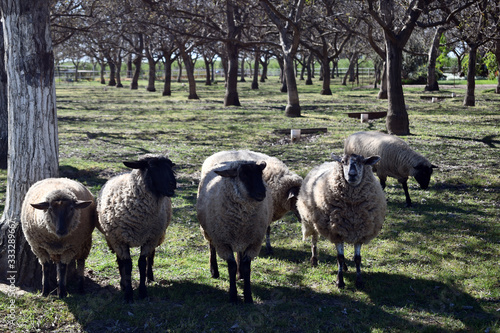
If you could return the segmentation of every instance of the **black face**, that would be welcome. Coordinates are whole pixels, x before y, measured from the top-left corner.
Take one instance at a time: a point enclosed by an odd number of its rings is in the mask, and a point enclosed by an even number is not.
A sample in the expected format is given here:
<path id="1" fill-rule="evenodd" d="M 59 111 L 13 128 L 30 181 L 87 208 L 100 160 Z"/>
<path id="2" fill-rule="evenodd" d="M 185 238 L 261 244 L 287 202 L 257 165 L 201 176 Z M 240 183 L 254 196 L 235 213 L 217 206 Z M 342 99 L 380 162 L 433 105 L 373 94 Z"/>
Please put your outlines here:
<path id="1" fill-rule="evenodd" d="M 415 167 L 416 173 L 414 177 L 419 184 L 422 189 L 427 189 L 429 185 L 431 176 L 433 172 L 433 171 L 432 167 L 426 166 L 421 164 Z"/>
<path id="2" fill-rule="evenodd" d="M 144 176 L 146 183 L 147 188 L 157 196 L 165 196 L 172 197 L 176 188 L 176 183 L 175 174 L 173 170 L 174 165 L 171 160 L 167 158 L 161 157 L 163 158 L 153 158 L 147 161 L 147 166 L 144 170 Z"/>
<path id="3" fill-rule="evenodd" d="M 248 192 L 250 197 L 257 201 L 261 201 L 265 199 L 266 195 L 266 187 L 262 178 L 262 172 L 266 165 L 249 163 L 250 164 L 242 164 L 239 168 L 238 172 L 238 176 Z"/>

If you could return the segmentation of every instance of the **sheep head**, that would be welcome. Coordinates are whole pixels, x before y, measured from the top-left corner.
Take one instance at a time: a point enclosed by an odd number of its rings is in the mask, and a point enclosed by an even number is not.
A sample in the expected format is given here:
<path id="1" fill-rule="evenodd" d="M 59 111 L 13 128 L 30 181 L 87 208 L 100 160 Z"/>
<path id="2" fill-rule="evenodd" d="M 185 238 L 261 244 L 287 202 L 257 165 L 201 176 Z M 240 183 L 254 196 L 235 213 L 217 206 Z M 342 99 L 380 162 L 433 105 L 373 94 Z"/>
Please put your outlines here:
<path id="1" fill-rule="evenodd" d="M 415 166 L 413 171 L 412 174 L 415 179 L 419 184 L 422 189 L 427 189 L 429 185 L 431 176 L 434 168 L 438 167 L 434 165 L 427 165 L 422 163 Z"/>
<path id="2" fill-rule="evenodd" d="M 266 162 L 263 161 L 259 162 L 246 162 L 240 163 L 232 167 L 213 171 L 221 177 L 237 178 L 241 181 L 249 196 L 253 199 L 257 201 L 263 201 L 266 196 L 266 186 L 262 178 L 262 172 L 266 166 Z"/>
<path id="3" fill-rule="evenodd" d="M 36 209 L 45 211 L 49 218 L 47 219 L 50 225 L 50 228 L 60 237 L 66 236 L 75 225 L 75 221 L 74 217 L 76 210 L 83 209 L 89 206 L 93 201 L 87 201 L 77 200 L 75 195 L 68 191 L 56 190 L 47 195 L 46 200 L 38 203 L 31 203 L 31 206 Z"/>
<path id="4" fill-rule="evenodd" d="M 361 155 L 351 154 L 345 154 L 342 158 L 336 155 L 332 154 L 331 156 L 333 160 L 342 164 L 343 170 L 343 175 L 345 180 L 348 184 L 352 186 L 356 186 L 360 184 L 363 178 L 365 166 L 371 166 L 377 163 L 380 159 L 380 157 L 376 155 L 366 158 Z"/>

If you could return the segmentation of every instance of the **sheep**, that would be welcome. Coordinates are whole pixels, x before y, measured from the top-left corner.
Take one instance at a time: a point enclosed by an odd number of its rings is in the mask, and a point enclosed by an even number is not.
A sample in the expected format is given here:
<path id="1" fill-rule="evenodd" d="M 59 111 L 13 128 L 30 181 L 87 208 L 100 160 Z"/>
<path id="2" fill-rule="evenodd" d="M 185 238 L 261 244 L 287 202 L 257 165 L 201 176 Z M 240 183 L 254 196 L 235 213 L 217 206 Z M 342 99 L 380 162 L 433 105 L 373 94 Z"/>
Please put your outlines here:
<path id="1" fill-rule="evenodd" d="M 50 292 L 50 271 L 51 261 L 57 265 L 58 293 L 59 298 L 67 297 L 66 283 L 67 267 L 74 259 L 78 263 L 77 269 L 79 292 L 84 292 L 84 273 L 85 261 L 89 254 L 92 243 L 92 233 L 95 227 L 97 217 L 95 200 L 91 193 L 85 186 L 78 182 L 67 178 L 49 178 L 39 181 L 32 185 L 27 192 L 22 204 L 21 219 L 23 233 L 33 252 L 38 259 L 42 267 L 42 296 L 48 296 Z"/>
<path id="2" fill-rule="evenodd" d="M 354 244 L 355 250 L 354 260 L 356 267 L 356 287 L 363 288 L 360 266 L 361 262 L 361 244 L 366 244 L 379 234 L 385 217 L 386 203 L 384 192 L 372 172 L 371 167 L 381 158 L 375 155 L 368 158 L 355 154 L 345 155 L 341 158 L 332 154 L 333 162 L 325 163 L 311 170 L 304 180 L 298 199 L 297 207 L 301 217 L 303 240 L 312 235 L 311 256 L 312 267 L 317 266 L 317 245 L 318 233 L 336 245 L 338 267 L 337 282 L 338 288 L 344 288 L 343 271 L 347 271 L 344 256 L 344 243 Z"/>
<path id="3" fill-rule="evenodd" d="M 235 161 L 239 160 L 258 161 L 266 161 L 266 167 L 263 172 L 263 179 L 270 188 L 273 201 L 273 215 L 271 221 L 276 221 L 283 217 L 290 210 L 299 218 L 296 208 L 297 197 L 303 180 L 300 176 L 290 171 L 286 165 L 277 158 L 269 156 L 265 154 L 247 150 L 239 150 L 237 151 L 222 151 L 215 154 L 206 159 L 202 166 L 202 170 L 208 170 L 221 161 Z M 266 252 L 271 255 L 273 251 L 270 240 L 270 234 L 271 226 L 269 225 L 266 231 Z"/>
<path id="4" fill-rule="evenodd" d="M 127 167 L 133 169 L 131 172 L 113 177 L 104 185 L 99 195 L 97 207 L 98 219 L 97 229 L 103 233 L 110 248 L 116 254 L 121 280 L 120 284 L 126 303 L 133 302 L 133 293 L 131 281 L 132 262 L 130 254 L 130 247 L 140 247 L 140 255 L 138 261 L 138 266 L 140 275 L 139 294 L 140 299 L 147 297 L 146 280 L 155 281 L 152 268 L 154 260 L 155 248 L 163 242 L 167 228 L 170 223 L 172 215 L 171 198 L 176 188 L 176 181 L 172 161 L 165 156 L 156 154 L 147 154 L 134 161 L 126 161 L 122 163 Z"/>
<path id="5" fill-rule="evenodd" d="M 392 177 L 397 179 L 402 185 L 405 194 L 407 207 L 412 207 L 412 202 L 408 190 L 407 180 L 409 176 L 413 176 L 417 181 L 422 189 L 428 188 L 433 169 L 438 167 L 431 163 L 424 157 L 410 148 L 407 143 L 398 137 L 380 132 L 358 132 L 351 135 L 344 141 L 344 154 L 357 154 L 366 156 L 377 155 L 381 157 L 380 161 L 372 168 L 379 178 L 382 188 L 385 189 L 387 176 Z"/>
<path id="6" fill-rule="evenodd" d="M 199 184 L 196 207 L 198 220 L 204 237 L 209 243 L 210 257 L 209 261 L 211 274 L 214 279 L 219 277 L 216 253 L 227 262 L 230 282 L 229 295 L 230 302 L 237 303 L 236 278 L 237 271 L 244 281 L 244 303 L 253 303 L 250 282 L 251 260 L 259 254 L 267 227 L 271 221 L 273 208 L 270 191 L 262 179 L 262 174 L 267 162 L 243 161 L 229 161 L 208 169 L 202 168 L 202 176 Z M 237 252 L 238 264 L 235 258 L 233 252 Z"/>

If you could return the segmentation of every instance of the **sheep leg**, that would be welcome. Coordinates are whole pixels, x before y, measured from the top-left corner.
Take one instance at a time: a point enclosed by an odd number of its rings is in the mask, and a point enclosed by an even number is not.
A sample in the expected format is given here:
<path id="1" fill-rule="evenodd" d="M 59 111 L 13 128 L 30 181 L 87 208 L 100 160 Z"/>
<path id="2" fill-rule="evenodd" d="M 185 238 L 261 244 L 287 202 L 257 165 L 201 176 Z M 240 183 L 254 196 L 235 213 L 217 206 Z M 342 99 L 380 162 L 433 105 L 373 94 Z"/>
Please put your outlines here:
<path id="1" fill-rule="evenodd" d="M 219 278 L 219 274 L 217 260 L 217 256 L 215 247 L 214 247 L 211 242 L 209 245 L 210 255 L 210 269 L 212 278 Z"/>
<path id="2" fill-rule="evenodd" d="M 44 296 L 48 296 L 50 293 L 50 263 L 48 262 L 46 262 L 42 264 L 42 295 Z"/>
<path id="3" fill-rule="evenodd" d="M 317 234 L 313 234 L 311 237 L 311 249 L 312 255 L 310 259 L 311 265 L 312 267 L 316 267 L 318 264 L 317 244 L 318 236 Z"/>
<path id="4" fill-rule="evenodd" d="M 412 203 L 410 197 L 408 189 L 407 181 L 407 177 L 406 179 L 400 179 L 398 180 L 402 185 L 405 195 L 406 199 L 406 207 L 412 207 Z"/>
<path id="5" fill-rule="evenodd" d="M 63 298 L 67 296 L 66 286 L 67 264 L 66 264 L 59 262 L 57 264 L 57 270 L 58 290 L 58 294 L 59 298 Z"/>
<path id="6" fill-rule="evenodd" d="M 361 274 L 361 270 L 360 265 L 361 267 L 361 248 L 362 244 L 358 243 L 359 244 L 355 244 L 355 251 L 354 260 L 356 267 L 356 283 L 355 283 L 357 288 L 363 288 L 364 284 L 362 280 Z"/>
<path id="7" fill-rule="evenodd" d="M 241 252 L 237 252 L 236 260 L 237 266 L 237 280 L 239 280 L 243 279 L 243 275 L 241 271 L 241 262 L 243 254 Z"/>
<path id="8" fill-rule="evenodd" d="M 153 250 L 151 254 L 147 257 L 147 283 L 152 282 L 154 281 L 153 266 L 154 262 L 155 250 Z"/>
<path id="9" fill-rule="evenodd" d="M 247 303 L 253 303 L 253 300 L 251 292 L 251 285 L 250 281 L 251 269 L 251 258 L 246 255 L 245 254 L 241 260 L 240 267 L 239 269 L 244 281 L 244 302 Z"/>
<path id="10" fill-rule="evenodd" d="M 267 254 L 272 255 L 274 252 L 272 248 L 270 238 L 271 227 L 270 224 L 267 228 L 266 233 L 266 250 Z"/>
<path id="11" fill-rule="evenodd" d="M 77 261 L 77 265 L 78 283 L 78 287 L 79 293 L 84 293 L 84 273 L 85 263 L 85 259 L 78 259 Z"/>
<path id="12" fill-rule="evenodd" d="M 140 277 L 139 290 L 139 298 L 143 299 L 147 297 L 147 289 L 145 283 L 146 279 L 147 261 L 146 256 L 144 255 L 140 255 L 138 261 L 138 265 Z"/>
<path id="13" fill-rule="evenodd" d="M 120 253 L 126 257 L 122 259 L 117 255 L 117 260 L 120 274 L 121 278 L 120 283 L 121 288 L 124 292 L 124 297 L 126 302 L 128 303 L 133 301 L 133 292 L 131 280 L 132 280 L 131 276 L 132 268 L 132 261 L 130 257 L 130 251 L 128 247 L 124 247 Z"/>
<path id="14" fill-rule="evenodd" d="M 386 177 L 379 177 L 381 186 L 383 190 L 385 189 L 386 185 Z"/>
<path id="15" fill-rule="evenodd" d="M 345 285 L 343 277 L 343 271 L 345 263 L 344 252 L 344 244 L 342 243 L 336 243 L 337 257 L 338 267 L 337 282 L 338 288 L 342 289 L 343 287 L 344 289 Z"/>
<path id="16" fill-rule="evenodd" d="M 238 268 L 237 264 L 233 254 L 228 260 L 227 258 L 228 271 L 230 283 L 229 292 L 229 299 L 231 303 L 237 303 L 237 297 L 236 280 L 236 276 Z"/>

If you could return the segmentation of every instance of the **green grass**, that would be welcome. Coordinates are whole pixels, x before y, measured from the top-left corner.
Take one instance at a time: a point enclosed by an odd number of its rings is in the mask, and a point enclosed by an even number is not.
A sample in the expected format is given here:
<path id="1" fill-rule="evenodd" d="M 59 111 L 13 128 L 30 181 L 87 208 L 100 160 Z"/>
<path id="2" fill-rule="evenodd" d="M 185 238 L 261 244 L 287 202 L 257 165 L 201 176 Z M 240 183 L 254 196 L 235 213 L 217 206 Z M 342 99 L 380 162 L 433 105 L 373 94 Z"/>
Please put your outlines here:
<path id="1" fill-rule="evenodd" d="M 201 164 L 206 157 L 220 150 L 245 148 L 260 151 L 281 159 L 294 171 L 303 176 L 314 166 L 328 160 L 331 152 L 341 153 L 345 136 L 360 130 L 385 130 L 384 118 L 365 123 L 345 116 L 347 112 L 386 111 L 387 101 L 376 100 L 377 90 L 332 84 L 333 96 L 319 96 L 320 84 L 299 86 L 303 118 L 284 118 L 286 94 L 279 93 L 277 78 L 272 78 L 257 90 L 250 90 L 250 82 L 238 84 L 242 107 L 223 107 L 224 86 L 221 82 L 209 87 L 198 82 L 199 100 L 187 100 L 187 87 L 174 83 L 172 97 L 162 97 L 160 92 L 148 93 L 143 84 L 138 91 L 105 87 L 95 83 L 57 85 L 61 175 L 82 181 L 96 194 L 108 178 L 127 169 L 120 162 L 148 152 L 167 152 L 176 165 L 179 187 L 173 200 L 173 220 L 167 231 L 167 239 L 157 250 L 155 262 L 155 282 L 148 287 L 150 298 L 129 305 L 122 302 L 116 260 L 99 231 L 95 231 L 93 248 L 87 262 L 87 294 L 79 295 L 70 287 L 70 296 L 63 300 L 31 293 L 16 296 L 16 327 L 5 327 L 10 297 L 0 292 L 0 330 L 43 332 L 166 332 L 273 332 L 277 331 L 298 332 L 464 332 L 499 332 L 500 284 L 500 237 L 498 224 L 500 197 L 499 147 L 500 97 L 490 88 L 477 87 L 476 107 L 462 107 L 464 88 L 442 84 L 442 96 L 457 92 L 458 98 L 444 98 L 437 104 L 420 98 L 424 93 L 420 87 L 404 88 L 412 135 L 404 138 L 411 146 L 438 166 L 428 190 L 421 190 L 413 179 L 408 182 L 414 208 L 404 208 L 404 194 L 396 180 L 390 179 L 387 186 L 388 210 L 382 233 L 362 250 L 362 266 L 366 287 L 360 291 L 354 287 L 355 270 L 350 260 L 344 291 L 335 286 L 336 261 L 334 247 L 324 239 L 319 242 L 320 265 L 314 269 L 309 266 L 310 243 L 302 241 L 300 225 L 291 213 L 272 225 L 272 239 L 275 255 L 262 254 L 252 263 L 252 287 L 255 305 L 228 304 L 227 264 L 219 260 L 221 279 L 210 279 L 207 245 L 200 232 L 194 207 Z M 276 129 L 326 127 L 328 132 L 305 136 L 297 143 L 291 144 L 288 135 L 274 133 Z M 0 171 L 0 211 L 4 204 L 6 171 Z M 138 252 L 135 248 L 133 276 L 136 284 Z M 353 249 L 348 245 L 345 256 L 352 258 Z"/>

